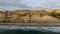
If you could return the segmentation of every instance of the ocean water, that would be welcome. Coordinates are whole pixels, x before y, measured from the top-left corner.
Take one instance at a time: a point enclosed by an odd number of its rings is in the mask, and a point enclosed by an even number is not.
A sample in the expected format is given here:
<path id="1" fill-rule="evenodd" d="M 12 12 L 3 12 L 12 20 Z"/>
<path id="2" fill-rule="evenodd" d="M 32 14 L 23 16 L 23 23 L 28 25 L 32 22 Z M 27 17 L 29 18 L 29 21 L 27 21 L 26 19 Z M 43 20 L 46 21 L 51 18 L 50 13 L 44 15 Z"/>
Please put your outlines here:
<path id="1" fill-rule="evenodd" d="M 18 26 L 0 26 L 0 34 L 60 34 L 60 27 L 41 27 L 35 26 L 37 27 L 29 26 L 20 27 Z"/>

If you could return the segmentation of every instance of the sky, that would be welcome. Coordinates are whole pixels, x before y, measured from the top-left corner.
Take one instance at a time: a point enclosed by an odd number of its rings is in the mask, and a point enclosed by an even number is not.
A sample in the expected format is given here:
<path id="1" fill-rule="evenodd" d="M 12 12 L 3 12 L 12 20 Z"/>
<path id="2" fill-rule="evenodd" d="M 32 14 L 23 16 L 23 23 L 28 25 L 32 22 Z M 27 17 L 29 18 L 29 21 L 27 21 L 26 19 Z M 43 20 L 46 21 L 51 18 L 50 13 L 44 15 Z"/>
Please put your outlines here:
<path id="1" fill-rule="evenodd" d="M 18 10 L 31 9 L 36 10 L 39 9 L 37 10 L 44 9 L 60 9 L 60 0 L 0 0 L 0 10 Z"/>

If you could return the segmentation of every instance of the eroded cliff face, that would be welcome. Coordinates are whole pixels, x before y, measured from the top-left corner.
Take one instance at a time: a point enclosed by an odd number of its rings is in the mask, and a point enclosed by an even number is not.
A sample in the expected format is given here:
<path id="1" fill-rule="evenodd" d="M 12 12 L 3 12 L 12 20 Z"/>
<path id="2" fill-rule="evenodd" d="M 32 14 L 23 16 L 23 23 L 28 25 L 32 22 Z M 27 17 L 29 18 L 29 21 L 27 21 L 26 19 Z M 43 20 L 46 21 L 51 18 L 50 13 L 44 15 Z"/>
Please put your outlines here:
<path id="1" fill-rule="evenodd" d="M 11 23 L 54 23 L 52 22 L 57 23 L 59 23 L 60 21 L 60 10 L 18 10 L 14 11 L 0 11 L 0 22 L 5 23 L 5 22 L 8 23 L 8 22 Z"/>

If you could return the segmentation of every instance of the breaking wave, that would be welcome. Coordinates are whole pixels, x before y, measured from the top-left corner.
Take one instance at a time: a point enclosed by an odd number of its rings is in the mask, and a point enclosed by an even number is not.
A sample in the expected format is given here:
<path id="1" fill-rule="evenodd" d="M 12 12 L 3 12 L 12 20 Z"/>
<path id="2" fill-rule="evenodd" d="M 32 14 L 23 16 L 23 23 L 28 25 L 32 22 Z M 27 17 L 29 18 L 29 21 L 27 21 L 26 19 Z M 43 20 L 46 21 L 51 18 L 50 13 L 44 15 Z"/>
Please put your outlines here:
<path id="1" fill-rule="evenodd" d="M 42 27 L 16 27 L 15 26 L 13 27 L 14 26 L 10 27 L 5 26 L 7 27 L 3 26 L 0 26 L 0 34 L 60 34 L 60 33 L 55 31 L 54 29 L 58 28 L 57 27 L 53 29 L 54 28 Z"/>

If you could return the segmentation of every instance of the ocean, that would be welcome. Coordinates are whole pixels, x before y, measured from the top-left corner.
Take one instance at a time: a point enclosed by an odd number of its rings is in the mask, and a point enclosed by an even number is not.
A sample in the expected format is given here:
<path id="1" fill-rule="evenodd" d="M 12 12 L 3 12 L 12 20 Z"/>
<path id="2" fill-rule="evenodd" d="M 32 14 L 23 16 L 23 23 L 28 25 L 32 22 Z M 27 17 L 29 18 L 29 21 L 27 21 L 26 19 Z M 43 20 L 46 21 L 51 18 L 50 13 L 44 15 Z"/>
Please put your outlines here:
<path id="1" fill-rule="evenodd" d="M 0 34 L 60 34 L 60 27 L 41 27 L 35 26 L 37 27 L 29 26 L 20 27 L 18 26 L 13 26 L 3 25 L 5 26 L 0 26 Z"/>

